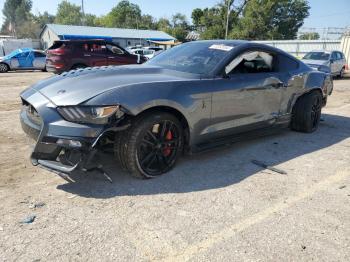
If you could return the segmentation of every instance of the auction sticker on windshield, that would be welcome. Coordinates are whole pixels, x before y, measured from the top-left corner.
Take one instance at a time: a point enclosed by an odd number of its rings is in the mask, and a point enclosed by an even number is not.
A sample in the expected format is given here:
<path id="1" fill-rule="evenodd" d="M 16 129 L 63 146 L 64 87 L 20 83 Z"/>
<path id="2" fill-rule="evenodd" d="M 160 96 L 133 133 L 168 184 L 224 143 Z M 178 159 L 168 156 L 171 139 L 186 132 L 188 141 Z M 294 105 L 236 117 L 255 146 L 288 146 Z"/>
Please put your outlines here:
<path id="1" fill-rule="evenodd" d="M 222 45 L 216 44 L 214 44 L 210 46 L 209 49 L 214 49 L 228 52 L 229 51 L 230 51 L 234 48 L 231 46 L 224 45 L 220 44 Z"/>

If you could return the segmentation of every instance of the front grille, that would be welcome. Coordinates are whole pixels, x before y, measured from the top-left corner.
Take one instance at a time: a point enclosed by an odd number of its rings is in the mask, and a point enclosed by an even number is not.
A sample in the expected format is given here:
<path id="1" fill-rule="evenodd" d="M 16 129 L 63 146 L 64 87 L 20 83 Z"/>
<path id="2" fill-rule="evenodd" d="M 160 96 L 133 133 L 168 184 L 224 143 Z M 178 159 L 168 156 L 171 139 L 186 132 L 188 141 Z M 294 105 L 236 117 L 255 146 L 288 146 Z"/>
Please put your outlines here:
<path id="1" fill-rule="evenodd" d="M 24 105 L 26 108 L 27 115 L 30 120 L 37 125 L 40 126 L 42 125 L 42 120 L 40 116 L 36 110 L 31 104 Z"/>

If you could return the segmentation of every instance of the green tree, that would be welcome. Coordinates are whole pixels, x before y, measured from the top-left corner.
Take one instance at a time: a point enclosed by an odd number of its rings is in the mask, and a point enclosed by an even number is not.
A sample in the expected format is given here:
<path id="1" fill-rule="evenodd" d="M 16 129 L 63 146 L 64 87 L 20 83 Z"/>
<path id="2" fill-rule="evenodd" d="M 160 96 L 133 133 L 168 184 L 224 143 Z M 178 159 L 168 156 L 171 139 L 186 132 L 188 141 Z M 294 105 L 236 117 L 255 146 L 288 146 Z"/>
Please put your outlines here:
<path id="1" fill-rule="evenodd" d="M 31 16 L 30 12 L 32 7 L 32 1 L 30 0 L 6 0 L 2 11 L 5 19 L 1 29 L 2 33 L 17 35 L 16 33 L 21 26 L 23 26 L 26 22 L 30 20 Z"/>
<path id="2" fill-rule="evenodd" d="M 234 27 L 230 35 L 231 38 L 236 38 L 252 40 L 275 39 L 295 39 L 299 29 L 303 24 L 304 19 L 309 15 L 309 6 L 307 0 L 249 0 L 243 11 L 243 16 L 239 20 L 238 25 Z"/>
<path id="3" fill-rule="evenodd" d="M 192 15 L 191 16 L 193 24 L 196 30 L 200 30 L 200 29 L 202 25 L 201 21 L 203 16 L 204 16 L 204 13 L 202 9 L 198 8 L 197 8 L 192 11 Z"/>
<path id="4" fill-rule="evenodd" d="M 139 25 L 139 29 L 147 29 L 156 30 L 157 28 L 157 22 L 155 18 L 150 15 L 142 15 L 140 24 Z"/>
<path id="5" fill-rule="evenodd" d="M 77 5 L 69 3 L 68 1 L 64 0 L 58 6 L 57 13 L 54 22 L 58 24 L 71 25 L 81 25 L 82 23 L 82 19 L 83 17 L 81 11 L 81 7 Z"/>
<path id="6" fill-rule="evenodd" d="M 84 24 L 86 26 L 96 26 L 97 24 L 97 16 L 92 14 L 85 14 L 83 18 Z"/>
<path id="7" fill-rule="evenodd" d="M 108 14 L 100 19 L 99 23 L 103 25 L 104 26 L 110 27 L 131 28 L 138 28 L 140 23 L 141 23 L 141 10 L 139 6 L 135 4 L 131 3 L 127 0 L 123 0 L 119 2 L 117 6 L 112 9 Z"/>
<path id="8" fill-rule="evenodd" d="M 247 1 L 241 1 L 237 6 L 233 6 L 234 0 L 228 0 L 231 2 L 227 2 L 227 0 L 223 0 L 213 7 L 209 8 L 201 9 L 198 8 L 193 10 L 192 15 L 192 20 L 196 30 L 201 33 L 201 39 L 221 39 L 225 38 L 226 25 L 227 21 L 228 9 L 228 4 L 230 10 L 228 19 L 229 31 L 231 30 L 233 25 L 237 24 L 238 16 L 241 12 Z"/>
<path id="9" fill-rule="evenodd" d="M 44 13 L 40 13 L 32 18 L 38 24 L 40 28 L 43 28 L 46 24 L 50 24 L 54 23 L 55 19 L 55 16 L 50 14 L 46 11 Z"/>
<path id="10" fill-rule="evenodd" d="M 168 33 L 177 39 L 181 42 L 185 41 L 189 31 L 189 25 L 187 19 L 185 15 L 180 13 L 177 13 L 173 15 L 171 19 L 171 28 L 166 31 Z"/>
<path id="11" fill-rule="evenodd" d="M 157 23 L 157 30 L 163 31 L 165 32 L 169 32 L 170 29 L 171 31 L 171 25 L 169 19 L 165 18 L 160 18 Z"/>
<path id="12" fill-rule="evenodd" d="M 319 33 L 315 32 L 308 32 L 306 33 L 302 33 L 299 37 L 300 40 L 316 40 L 320 39 L 320 37 Z"/>

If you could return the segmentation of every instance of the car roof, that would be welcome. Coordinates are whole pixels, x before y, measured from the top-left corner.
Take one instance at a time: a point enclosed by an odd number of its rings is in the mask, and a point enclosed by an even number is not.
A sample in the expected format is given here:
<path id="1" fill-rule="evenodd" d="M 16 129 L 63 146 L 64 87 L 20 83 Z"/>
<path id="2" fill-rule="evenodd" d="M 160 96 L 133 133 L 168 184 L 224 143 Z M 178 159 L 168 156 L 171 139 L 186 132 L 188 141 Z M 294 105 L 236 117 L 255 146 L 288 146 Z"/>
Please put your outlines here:
<path id="1" fill-rule="evenodd" d="M 189 43 L 199 43 L 216 44 L 225 44 L 232 45 L 236 46 L 244 44 L 251 43 L 250 41 L 242 40 L 198 40 L 200 41 L 196 41 L 188 42 Z"/>
<path id="2" fill-rule="evenodd" d="M 334 51 L 324 50 L 313 50 L 308 53 L 315 52 L 328 53 L 334 52 L 335 50 Z"/>

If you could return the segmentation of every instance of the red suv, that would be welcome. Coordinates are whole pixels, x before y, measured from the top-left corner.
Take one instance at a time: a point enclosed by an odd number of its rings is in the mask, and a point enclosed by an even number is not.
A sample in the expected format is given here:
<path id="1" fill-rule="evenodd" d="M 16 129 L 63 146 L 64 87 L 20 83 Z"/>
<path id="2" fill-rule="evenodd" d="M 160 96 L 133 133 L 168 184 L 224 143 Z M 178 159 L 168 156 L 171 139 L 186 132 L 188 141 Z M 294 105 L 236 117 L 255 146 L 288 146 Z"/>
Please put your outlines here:
<path id="1" fill-rule="evenodd" d="M 116 65 L 136 64 L 145 62 L 147 58 L 137 55 L 131 54 L 116 44 L 102 40 L 61 40 L 55 42 L 47 51 L 46 67 L 47 71 L 53 72 L 58 74 L 74 69 L 97 66 Z"/>

